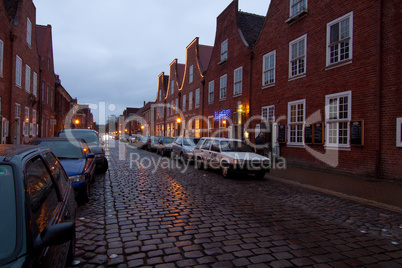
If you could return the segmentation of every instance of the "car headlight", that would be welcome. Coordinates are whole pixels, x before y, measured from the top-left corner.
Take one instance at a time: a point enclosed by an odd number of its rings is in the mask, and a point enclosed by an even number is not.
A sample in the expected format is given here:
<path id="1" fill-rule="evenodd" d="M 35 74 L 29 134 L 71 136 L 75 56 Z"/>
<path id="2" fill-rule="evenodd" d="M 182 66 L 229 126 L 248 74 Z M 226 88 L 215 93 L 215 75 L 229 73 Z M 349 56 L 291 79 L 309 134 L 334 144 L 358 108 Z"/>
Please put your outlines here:
<path id="1" fill-rule="evenodd" d="M 243 164 L 244 162 L 244 160 L 235 159 L 234 162 L 235 166 L 237 164 Z"/>
<path id="2" fill-rule="evenodd" d="M 192 149 L 186 149 L 185 147 L 184 152 L 187 154 L 193 154 L 194 150 Z"/>
<path id="3" fill-rule="evenodd" d="M 85 181 L 85 175 L 81 174 L 82 175 L 77 175 L 69 176 L 69 178 L 71 181 L 72 182 L 81 182 Z"/>
<path id="4" fill-rule="evenodd" d="M 263 163 L 264 168 L 265 167 L 269 167 L 270 165 L 270 161 L 268 160 L 264 160 Z"/>

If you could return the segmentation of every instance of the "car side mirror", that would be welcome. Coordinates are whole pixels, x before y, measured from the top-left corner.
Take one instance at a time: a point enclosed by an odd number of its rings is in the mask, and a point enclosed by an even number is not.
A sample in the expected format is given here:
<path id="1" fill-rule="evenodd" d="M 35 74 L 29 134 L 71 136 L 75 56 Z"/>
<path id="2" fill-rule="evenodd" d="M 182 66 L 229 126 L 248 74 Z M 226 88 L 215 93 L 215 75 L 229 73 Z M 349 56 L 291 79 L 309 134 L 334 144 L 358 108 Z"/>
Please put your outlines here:
<path id="1" fill-rule="evenodd" d="M 64 222 L 66 223 L 61 223 L 53 225 L 48 226 L 36 237 L 34 245 L 35 251 L 38 252 L 44 248 L 55 245 L 59 245 L 69 241 L 74 237 L 75 233 L 75 227 L 73 222 Z"/>
<path id="2" fill-rule="evenodd" d="M 88 157 L 86 158 L 91 159 L 95 158 L 95 154 L 93 153 L 91 153 L 86 156 Z"/>

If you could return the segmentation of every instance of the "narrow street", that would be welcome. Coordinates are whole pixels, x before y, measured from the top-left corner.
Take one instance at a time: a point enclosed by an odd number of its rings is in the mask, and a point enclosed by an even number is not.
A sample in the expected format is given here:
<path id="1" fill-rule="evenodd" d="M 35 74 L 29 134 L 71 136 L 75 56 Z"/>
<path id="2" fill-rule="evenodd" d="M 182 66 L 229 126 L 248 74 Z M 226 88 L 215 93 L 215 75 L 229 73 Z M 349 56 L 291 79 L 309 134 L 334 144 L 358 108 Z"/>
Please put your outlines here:
<path id="1" fill-rule="evenodd" d="M 76 260 L 80 263 L 73 267 L 269 267 L 315 266 L 330 267 L 402 267 L 402 215 L 392 212 L 272 180 L 268 174 L 261 180 L 250 177 L 240 177 L 227 180 L 214 170 L 196 170 L 193 165 L 187 167 L 181 163 L 124 144 L 120 147 L 113 148 L 106 146 L 107 156 L 109 160 L 109 171 L 104 175 L 98 175 L 91 189 L 90 202 L 78 207 Z"/>

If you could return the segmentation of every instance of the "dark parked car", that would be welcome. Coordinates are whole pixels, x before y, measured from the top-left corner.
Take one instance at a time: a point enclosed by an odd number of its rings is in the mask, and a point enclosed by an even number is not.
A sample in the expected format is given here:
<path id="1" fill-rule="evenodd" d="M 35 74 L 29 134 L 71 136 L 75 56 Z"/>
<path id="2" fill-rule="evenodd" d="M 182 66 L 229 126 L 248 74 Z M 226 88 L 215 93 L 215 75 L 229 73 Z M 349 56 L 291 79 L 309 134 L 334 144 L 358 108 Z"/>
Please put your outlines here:
<path id="1" fill-rule="evenodd" d="M 171 157 L 175 157 L 174 158 L 178 157 L 180 158 L 182 162 L 189 161 L 193 161 L 194 159 L 193 155 L 194 151 L 194 149 L 200 138 L 190 137 L 177 137 L 173 143 L 172 145 L 171 152 Z"/>
<path id="2" fill-rule="evenodd" d="M 1 217 L 0 240 L 0 267 L 64 267 L 73 260 L 75 252 L 75 229 L 76 203 L 74 199 L 74 192 L 70 182 L 62 166 L 49 148 L 26 145 L 0 145 L 0 213 Z"/>
<path id="3" fill-rule="evenodd" d="M 105 156 L 105 151 L 103 147 L 98 134 L 95 130 L 89 129 L 66 129 L 59 132 L 58 135 L 60 137 L 66 137 L 70 139 L 76 139 L 80 140 L 81 138 L 84 139 L 89 146 L 91 150 L 95 155 L 96 169 L 103 173 L 107 172 L 108 166 L 108 162 Z"/>
<path id="4" fill-rule="evenodd" d="M 146 149 L 147 147 L 148 142 L 150 138 L 149 136 L 141 136 L 137 138 L 137 142 L 133 143 L 138 147 L 136 148 L 142 149 Z"/>
<path id="5" fill-rule="evenodd" d="M 157 153 L 163 155 L 161 156 L 170 155 L 171 151 L 171 146 L 174 140 L 174 138 L 170 137 L 161 137 L 157 145 Z"/>
<path id="6" fill-rule="evenodd" d="M 95 161 L 94 156 L 87 144 L 83 139 L 79 140 L 70 140 L 67 138 L 56 137 L 58 138 L 42 138 L 31 140 L 29 144 L 45 146 L 51 149 L 52 151 L 60 161 L 72 183 L 77 201 L 88 202 L 89 194 L 89 189 L 91 181 L 93 181 L 95 174 Z"/>
<path id="7" fill-rule="evenodd" d="M 151 136 L 147 143 L 146 149 L 150 151 L 156 151 L 157 149 L 157 145 L 161 136 Z"/>

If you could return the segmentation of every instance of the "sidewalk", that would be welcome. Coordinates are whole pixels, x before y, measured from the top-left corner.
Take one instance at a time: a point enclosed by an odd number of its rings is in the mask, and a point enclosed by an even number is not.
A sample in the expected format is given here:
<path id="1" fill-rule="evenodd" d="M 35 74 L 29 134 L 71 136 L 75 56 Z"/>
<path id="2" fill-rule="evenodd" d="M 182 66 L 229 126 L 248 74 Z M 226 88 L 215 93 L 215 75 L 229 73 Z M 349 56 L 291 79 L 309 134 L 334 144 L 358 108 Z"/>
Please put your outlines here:
<path id="1" fill-rule="evenodd" d="M 267 174 L 266 178 L 303 187 L 348 199 L 386 209 L 391 210 L 395 212 L 402 213 L 402 183 L 382 180 L 365 180 L 361 178 L 338 175 L 338 174 L 329 173 L 296 167 L 287 167 L 287 170 L 282 170 L 276 169 Z"/>

